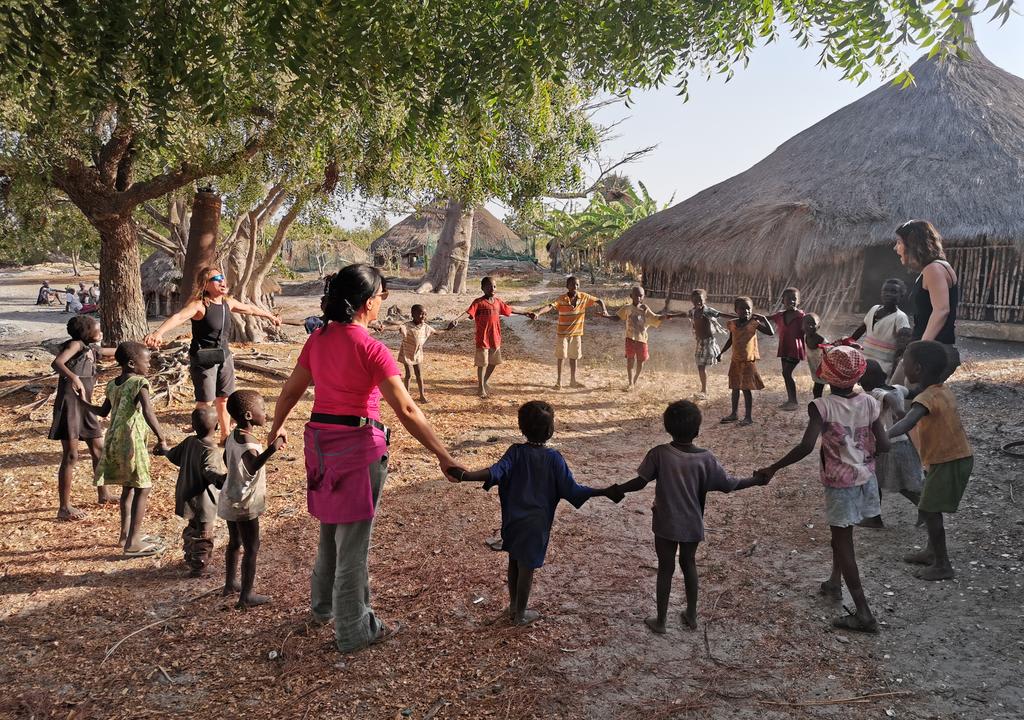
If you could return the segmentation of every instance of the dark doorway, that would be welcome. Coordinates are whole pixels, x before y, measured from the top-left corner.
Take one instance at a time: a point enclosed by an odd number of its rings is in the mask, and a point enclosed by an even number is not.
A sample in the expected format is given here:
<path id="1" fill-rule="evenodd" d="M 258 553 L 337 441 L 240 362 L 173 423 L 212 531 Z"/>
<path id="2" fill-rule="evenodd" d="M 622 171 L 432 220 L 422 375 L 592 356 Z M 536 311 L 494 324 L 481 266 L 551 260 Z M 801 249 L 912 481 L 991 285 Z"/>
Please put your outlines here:
<path id="1" fill-rule="evenodd" d="M 899 278 L 907 284 L 908 293 L 912 288 L 918 273 L 910 273 L 902 266 L 897 255 L 890 245 L 868 247 L 864 254 L 864 265 L 860 298 L 861 312 L 866 312 L 873 306 L 880 302 L 880 289 L 885 280 L 892 278 Z M 913 313 L 913 308 L 908 297 L 901 305 L 902 309 L 909 314 Z"/>

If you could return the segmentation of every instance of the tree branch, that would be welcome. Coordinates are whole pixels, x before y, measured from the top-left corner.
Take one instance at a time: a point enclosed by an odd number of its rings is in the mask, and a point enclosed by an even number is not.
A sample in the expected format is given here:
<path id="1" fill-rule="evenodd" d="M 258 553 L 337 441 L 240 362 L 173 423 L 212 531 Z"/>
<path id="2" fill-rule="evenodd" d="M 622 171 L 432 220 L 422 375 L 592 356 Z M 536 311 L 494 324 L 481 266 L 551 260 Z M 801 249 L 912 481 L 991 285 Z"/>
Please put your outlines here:
<path id="1" fill-rule="evenodd" d="M 96 169 L 102 182 L 113 188 L 117 180 L 119 168 L 128 151 L 134 136 L 133 130 L 126 124 L 118 122 L 110 138 L 100 150 L 96 164 Z"/>
<path id="2" fill-rule="evenodd" d="M 189 183 L 204 177 L 223 174 L 236 165 L 252 158 L 263 146 L 267 136 L 262 133 L 257 133 L 250 138 L 243 148 L 221 160 L 204 166 L 197 166 L 187 162 L 172 171 L 135 184 L 128 191 L 119 194 L 118 201 L 122 210 L 131 210 L 146 201 L 158 198 Z"/>
<path id="3" fill-rule="evenodd" d="M 142 208 L 146 214 L 150 216 L 155 221 L 169 230 L 171 230 L 173 226 L 170 217 L 161 213 L 149 203 L 143 203 Z"/>
<path id="4" fill-rule="evenodd" d="M 140 240 L 151 246 L 168 254 L 173 258 L 177 255 L 178 249 L 168 239 L 149 228 L 139 225 L 137 228 Z"/>
<path id="5" fill-rule="evenodd" d="M 606 167 L 600 169 L 600 172 L 597 178 L 589 187 L 582 191 L 576 192 L 554 192 L 548 193 L 544 196 L 553 199 L 580 199 L 588 196 L 600 187 L 603 180 L 616 169 L 627 164 L 633 163 L 653 151 L 658 146 L 654 145 L 632 151 L 617 161 Z"/>

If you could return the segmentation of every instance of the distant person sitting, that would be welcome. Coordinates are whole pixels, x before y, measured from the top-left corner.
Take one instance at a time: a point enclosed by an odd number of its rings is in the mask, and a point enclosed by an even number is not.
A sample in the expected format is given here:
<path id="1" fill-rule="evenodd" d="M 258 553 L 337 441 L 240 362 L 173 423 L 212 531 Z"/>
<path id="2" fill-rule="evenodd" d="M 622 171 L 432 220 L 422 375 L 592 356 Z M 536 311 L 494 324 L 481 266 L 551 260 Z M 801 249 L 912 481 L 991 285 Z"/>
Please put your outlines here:
<path id="1" fill-rule="evenodd" d="M 38 291 L 36 305 L 50 305 L 56 293 L 52 290 L 51 290 L 47 281 L 43 281 L 41 286 Z"/>
<path id="2" fill-rule="evenodd" d="M 82 303 L 76 295 L 72 287 L 68 287 L 65 291 L 65 311 L 63 312 L 76 314 L 82 311 L 83 307 Z"/>
<path id="3" fill-rule="evenodd" d="M 90 302 L 89 292 L 86 287 L 84 282 L 80 282 L 78 290 L 77 295 L 80 301 L 84 305 Z"/>

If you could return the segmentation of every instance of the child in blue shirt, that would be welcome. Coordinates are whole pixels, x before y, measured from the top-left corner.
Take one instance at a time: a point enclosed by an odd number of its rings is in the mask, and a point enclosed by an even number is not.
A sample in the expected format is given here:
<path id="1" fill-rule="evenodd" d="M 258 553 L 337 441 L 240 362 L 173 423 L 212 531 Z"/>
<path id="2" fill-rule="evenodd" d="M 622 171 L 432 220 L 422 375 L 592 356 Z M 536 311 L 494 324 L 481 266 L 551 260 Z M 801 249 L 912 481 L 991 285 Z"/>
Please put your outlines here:
<path id="1" fill-rule="evenodd" d="M 605 496 L 619 503 L 624 495 L 578 485 L 561 454 L 545 445 L 554 433 L 554 410 L 547 402 L 531 401 L 519 407 L 517 424 L 528 442 L 511 445 L 502 458 L 490 468 L 471 472 L 459 467 L 450 468 L 449 475 L 455 481 L 482 482 L 485 490 L 498 486 L 502 520 L 502 549 L 508 553 L 508 586 L 510 599 L 509 614 L 515 625 L 526 625 L 540 618 L 540 614 L 527 608 L 534 570 L 543 565 L 557 504 L 563 498 L 578 509 L 592 496 Z"/>

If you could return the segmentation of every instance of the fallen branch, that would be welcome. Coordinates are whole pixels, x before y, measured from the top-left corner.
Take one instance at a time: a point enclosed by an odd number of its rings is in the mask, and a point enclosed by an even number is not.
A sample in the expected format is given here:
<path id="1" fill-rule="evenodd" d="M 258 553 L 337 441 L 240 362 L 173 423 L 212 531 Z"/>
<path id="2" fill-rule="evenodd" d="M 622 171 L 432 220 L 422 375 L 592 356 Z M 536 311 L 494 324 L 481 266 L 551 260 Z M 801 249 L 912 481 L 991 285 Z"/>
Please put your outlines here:
<path id="1" fill-rule="evenodd" d="M 56 378 L 56 373 L 51 372 L 49 373 L 28 379 L 10 387 L 0 390 L 0 398 L 6 397 L 24 389 L 32 385 L 49 379 Z"/>
<path id="2" fill-rule="evenodd" d="M 423 717 L 423 720 L 432 720 L 435 716 L 446 703 L 445 699 L 443 697 L 439 697 L 428 710 Z"/>
<path id="3" fill-rule="evenodd" d="M 289 371 L 269 367 L 256 363 L 234 358 L 234 365 L 239 368 L 263 374 L 278 379 L 287 380 L 291 374 Z"/>
<path id="4" fill-rule="evenodd" d="M 828 700 L 814 701 L 787 702 L 758 700 L 758 704 L 782 707 L 801 707 L 834 705 L 855 703 L 858 704 L 864 704 L 879 699 L 910 696 L 914 694 L 912 691 L 898 691 L 894 692 L 875 693 L 852 697 Z"/>
<path id="5" fill-rule="evenodd" d="M 122 644 L 129 639 L 149 629 L 165 623 L 177 617 L 181 611 L 181 607 L 179 610 L 164 618 L 158 620 L 134 631 L 118 641 L 108 649 L 101 663 L 105 663 Z"/>

